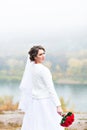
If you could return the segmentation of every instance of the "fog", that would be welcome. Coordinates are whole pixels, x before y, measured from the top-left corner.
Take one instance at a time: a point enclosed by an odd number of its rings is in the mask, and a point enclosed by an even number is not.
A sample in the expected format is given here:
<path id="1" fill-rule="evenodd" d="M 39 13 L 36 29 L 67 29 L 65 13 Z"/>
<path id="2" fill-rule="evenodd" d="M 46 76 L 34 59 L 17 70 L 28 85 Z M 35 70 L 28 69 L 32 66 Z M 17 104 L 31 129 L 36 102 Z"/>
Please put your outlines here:
<path id="1" fill-rule="evenodd" d="M 41 44 L 41 45 L 45 46 L 48 51 L 48 52 L 63 51 L 72 51 L 76 50 L 87 49 L 87 6 L 86 8 L 87 3 L 86 0 L 72 0 L 74 1 L 68 0 L 60 0 L 62 1 L 56 0 L 43 0 L 45 1 L 37 0 L 31 0 L 33 1 L 27 0 L 14 0 L 16 1 L 8 0 L 2 0 L 4 1 L 0 1 L 0 55 L 6 55 L 17 54 L 26 53 L 27 50 L 33 45 Z"/>

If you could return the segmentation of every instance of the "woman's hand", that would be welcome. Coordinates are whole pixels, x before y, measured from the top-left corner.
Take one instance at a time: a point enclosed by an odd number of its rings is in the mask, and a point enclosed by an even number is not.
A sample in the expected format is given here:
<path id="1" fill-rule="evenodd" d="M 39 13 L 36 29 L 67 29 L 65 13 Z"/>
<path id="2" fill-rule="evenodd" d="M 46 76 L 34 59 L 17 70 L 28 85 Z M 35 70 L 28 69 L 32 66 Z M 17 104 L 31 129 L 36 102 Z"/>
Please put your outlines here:
<path id="1" fill-rule="evenodd" d="M 57 113 L 62 116 L 64 115 L 63 112 L 62 108 L 60 107 L 62 106 L 57 106 Z"/>

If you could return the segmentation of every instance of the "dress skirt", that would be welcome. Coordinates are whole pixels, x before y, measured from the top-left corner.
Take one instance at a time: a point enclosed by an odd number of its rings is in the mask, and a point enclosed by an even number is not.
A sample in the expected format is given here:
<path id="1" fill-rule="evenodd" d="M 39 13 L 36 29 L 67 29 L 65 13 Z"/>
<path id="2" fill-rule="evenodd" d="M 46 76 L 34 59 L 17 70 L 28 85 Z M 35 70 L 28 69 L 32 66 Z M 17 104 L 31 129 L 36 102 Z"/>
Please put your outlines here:
<path id="1" fill-rule="evenodd" d="M 61 125 L 60 127 L 60 122 L 62 117 L 57 113 L 57 110 L 55 104 L 53 103 L 51 98 L 49 98 L 37 99 L 33 98 L 32 103 L 32 112 L 30 113 L 29 114 L 28 109 L 24 116 L 23 121 L 22 127 L 21 130 L 64 130 L 64 129 Z"/>

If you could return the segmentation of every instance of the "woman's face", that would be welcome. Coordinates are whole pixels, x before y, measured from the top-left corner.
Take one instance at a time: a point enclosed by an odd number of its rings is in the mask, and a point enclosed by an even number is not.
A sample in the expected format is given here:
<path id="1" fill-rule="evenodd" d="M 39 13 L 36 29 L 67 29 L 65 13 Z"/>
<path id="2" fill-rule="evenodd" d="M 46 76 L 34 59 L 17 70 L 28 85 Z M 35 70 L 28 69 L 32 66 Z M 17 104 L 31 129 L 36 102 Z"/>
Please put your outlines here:
<path id="1" fill-rule="evenodd" d="M 40 49 L 39 50 L 37 56 L 35 58 L 35 63 L 42 63 L 43 62 L 45 58 L 45 54 L 44 50 Z"/>

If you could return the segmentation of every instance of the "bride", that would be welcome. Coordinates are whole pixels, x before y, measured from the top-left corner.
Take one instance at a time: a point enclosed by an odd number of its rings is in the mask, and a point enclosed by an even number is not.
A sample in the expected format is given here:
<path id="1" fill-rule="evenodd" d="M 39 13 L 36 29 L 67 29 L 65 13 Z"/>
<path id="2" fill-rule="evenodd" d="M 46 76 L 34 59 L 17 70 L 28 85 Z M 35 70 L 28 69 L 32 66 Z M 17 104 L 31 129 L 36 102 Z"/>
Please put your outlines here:
<path id="1" fill-rule="evenodd" d="M 60 123 L 62 116 L 61 116 L 63 111 L 62 110 L 60 101 L 55 90 L 53 82 L 51 73 L 49 69 L 47 67 L 43 65 L 43 61 L 45 60 L 45 49 L 41 46 L 33 46 L 29 51 L 29 56 L 27 60 L 27 62 L 22 80 L 20 85 L 21 95 L 21 99 L 19 105 L 19 109 L 20 109 L 25 112 L 23 120 L 23 122 L 21 130 L 64 130 L 64 129 L 61 125 L 60 127 Z"/>

